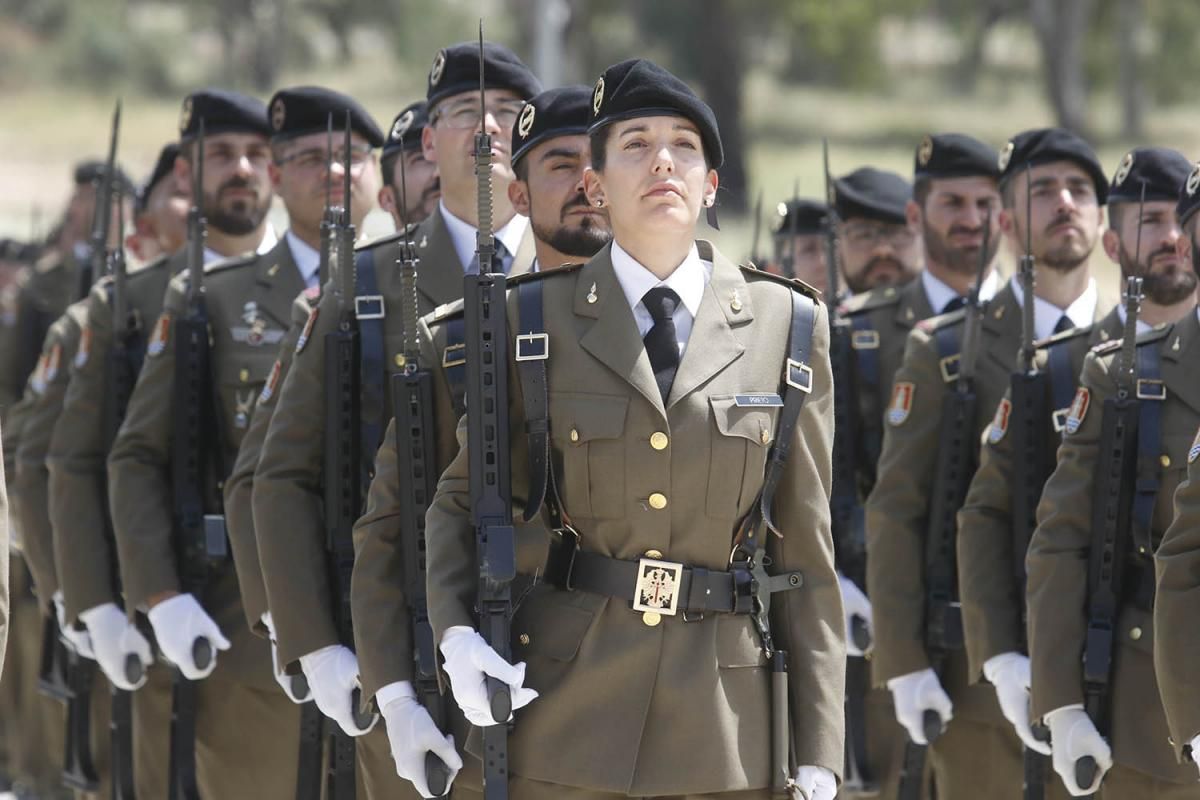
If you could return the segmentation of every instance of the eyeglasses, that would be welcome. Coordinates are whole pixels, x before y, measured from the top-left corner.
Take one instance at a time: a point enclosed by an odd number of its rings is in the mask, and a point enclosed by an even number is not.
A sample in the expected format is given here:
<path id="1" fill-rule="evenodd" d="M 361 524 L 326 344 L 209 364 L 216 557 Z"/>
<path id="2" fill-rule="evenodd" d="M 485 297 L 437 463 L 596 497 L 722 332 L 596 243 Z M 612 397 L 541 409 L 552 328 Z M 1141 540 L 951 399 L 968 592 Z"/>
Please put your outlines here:
<path id="1" fill-rule="evenodd" d="M 478 129 L 481 123 L 480 110 L 478 103 L 464 103 L 442 110 L 436 111 L 433 118 L 435 124 L 443 121 L 447 128 L 457 130 Z M 520 102 L 507 102 L 487 107 L 487 113 L 492 116 L 500 127 L 507 130 L 511 128 L 522 110 L 524 103 Z"/>
<path id="2" fill-rule="evenodd" d="M 912 243 L 915 235 L 907 228 L 900 225 L 848 225 L 843 230 L 843 237 L 848 245 L 860 249 L 869 249 L 884 243 L 896 248 L 902 248 Z"/>
<path id="3" fill-rule="evenodd" d="M 295 168 L 308 172 L 323 171 L 326 167 L 328 151 L 322 148 L 314 148 L 300 151 L 276 160 L 276 165 L 281 167 L 293 163 Z M 373 151 L 369 145 L 362 145 L 357 147 L 351 147 L 349 154 L 350 167 L 352 173 L 360 172 L 371 160 Z M 346 162 L 346 152 L 344 148 L 335 148 L 332 154 L 333 163 L 341 165 Z"/>

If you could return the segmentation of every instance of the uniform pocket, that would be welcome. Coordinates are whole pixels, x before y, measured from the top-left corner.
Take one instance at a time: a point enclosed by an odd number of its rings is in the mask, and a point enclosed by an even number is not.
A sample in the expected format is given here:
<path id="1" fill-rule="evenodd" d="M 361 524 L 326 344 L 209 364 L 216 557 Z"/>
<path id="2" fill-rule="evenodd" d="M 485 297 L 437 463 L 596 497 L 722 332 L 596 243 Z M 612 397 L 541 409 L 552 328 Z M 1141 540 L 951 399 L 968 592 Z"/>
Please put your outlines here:
<path id="1" fill-rule="evenodd" d="M 219 375 L 218 399 L 220 406 L 217 412 L 223 416 L 224 429 L 233 435 L 229 446 L 237 447 L 248 426 L 251 414 L 265 382 L 274 364 L 275 353 L 265 351 L 250 358 L 239 358 L 228 364 L 223 365 Z"/>
<path id="2" fill-rule="evenodd" d="M 712 437 L 707 494 L 707 515 L 716 519 L 732 521 L 742 516 L 760 489 L 769 447 L 773 440 L 778 413 L 778 407 L 738 406 L 736 395 L 710 397 L 710 402 L 716 434 Z"/>
<path id="3" fill-rule="evenodd" d="M 740 668 L 765 666 L 766 658 L 762 651 L 761 644 L 750 617 L 742 615 L 720 615 L 716 617 L 717 640 L 716 645 L 717 661 L 719 668 Z"/>
<path id="4" fill-rule="evenodd" d="M 629 401 L 629 397 L 563 393 L 552 393 L 549 399 L 553 441 L 556 453 L 557 475 L 567 513 L 573 518 L 606 519 L 622 518 L 625 513 L 625 444 L 623 438 Z"/>

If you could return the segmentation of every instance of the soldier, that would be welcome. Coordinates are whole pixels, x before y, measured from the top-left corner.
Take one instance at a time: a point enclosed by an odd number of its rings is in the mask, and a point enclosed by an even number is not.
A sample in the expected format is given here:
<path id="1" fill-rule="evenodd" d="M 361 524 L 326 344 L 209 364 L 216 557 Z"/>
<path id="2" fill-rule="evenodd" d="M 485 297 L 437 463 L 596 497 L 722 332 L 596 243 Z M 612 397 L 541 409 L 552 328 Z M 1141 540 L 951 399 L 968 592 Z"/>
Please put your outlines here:
<path id="1" fill-rule="evenodd" d="M 154 262 L 159 256 L 168 256 L 180 250 L 186 240 L 186 220 L 189 204 L 187 187 L 178 181 L 174 173 L 174 165 L 179 153 L 179 146 L 175 141 L 163 146 L 152 172 L 137 193 L 134 209 L 134 229 L 126 238 L 125 247 L 144 263 Z"/>
<path id="2" fill-rule="evenodd" d="M 744 568 L 743 546 L 754 550 L 755 522 L 735 541 L 736 525 L 760 496 L 769 445 L 777 435 L 795 443 L 774 518 L 783 538 L 769 537 L 775 568 L 804 570 L 803 589 L 774 597 L 788 623 L 773 632 L 783 648 L 793 645 L 790 670 L 794 740 L 798 771 L 790 776 L 810 798 L 831 799 L 841 765 L 843 646 L 835 621 L 840 612 L 827 519 L 831 430 L 826 321 L 809 288 L 729 263 L 707 242 L 693 240 L 699 213 L 714 200 L 723 151 L 714 115 L 685 84 L 650 62 L 633 60 L 606 69 L 592 94 L 591 168 L 584 173 L 588 198 L 610 212 L 615 240 L 586 264 L 548 271 L 524 284 L 546 324 L 526 318 L 510 327 L 549 335 L 548 409 L 553 421 L 526 419 L 515 392 L 507 412 L 512 433 L 513 498 L 525 498 L 546 476 L 527 472 L 526 431 L 553 449 L 559 492 L 525 510 L 537 523 L 521 529 L 517 563 L 522 574 L 544 576 L 523 595 L 512 629 L 518 666 L 507 665 L 475 631 L 476 543 L 467 513 L 469 443 L 446 470 L 427 516 L 430 616 L 457 704 L 474 724 L 494 725 L 482 688 L 486 673 L 510 685 L 514 708 L 521 708 L 509 744 L 510 796 L 563 798 L 728 793 L 732 797 L 767 797 L 774 773 L 767 745 L 771 718 L 790 710 L 769 705 L 763 645 L 749 618 L 715 610 L 734 611 L 729 570 Z M 361 618 L 403 615 L 403 596 L 383 588 L 396 585 L 395 529 L 400 500 L 395 447 L 386 436 L 367 511 L 355 532 L 380 568 L 355 602 Z M 679 599 L 662 613 L 631 614 L 637 560 L 655 546 L 649 557 L 687 559 L 694 567 L 662 561 L 674 576 L 715 574 L 707 601 Z M 779 401 L 788 330 L 803 340 L 800 371 L 812 368 L 812 395 L 801 409 L 788 393 L 798 426 L 755 404 Z M 581 536 L 556 539 L 574 573 L 546 573 L 547 522 L 569 514 Z M 511 320 L 518 305 L 515 291 L 507 309 Z"/>
<path id="3" fill-rule="evenodd" d="M 1183 566 L 1180 533 L 1187 533 L 1187 488 L 1179 492 L 1175 523 L 1171 501 L 1196 452 L 1193 436 L 1200 422 L 1200 404 L 1194 370 L 1200 327 L 1196 314 L 1188 310 L 1176 323 L 1140 335 L 1135 343 L 1112 341 L 1095 347 L 1085 361 L 1080 385 L 1066 421 L 1057 467 L 1045 487 L 1027 557 L 1030 648 L 1033 680 L 1031 716 L 1044 719 L 1051 732 L 1054 766 L 1072 796 L 1168 798 L 1200 798 L 1194 769 L 1175 758 L 1187 752 L 1194 732 L 1185 723 L 1192 710 L 1182 703 L 1178 676 L 1187 669 L 1190 628 L 1180 624 L 1177 590 L 1189 581 L 1176 569 Z M 1145 251 L 1162 254 L 1164 241 L 1174 237 L 1182 263 L 1195 269 L 1195 213 L 1200 207 L 1200 170 L 1193 170 L 1182 187 L 1176 211 L 1184 236 L 1174 231 L 1174 221 L 1148 206 L 1141 218 Z M 1158 269 L 1151 269 L 1160 317 L 1195 302 L 1196 278 L 1166 267 L 1160 255 Z M 1132 440 L 1114 443 L 1109 432 L 1123 394 L 1132 400 Z M 1163 538 L 1163 596 L 1156 598 L 1150 556 Z M 1099 765 L 1089 786 L 1075 764 L 1087 756 Z M 1175 309 L 1161 309 L 1173 286 Z M 1160 688 L 1154 671 L 1155 657 L 1165 679 Z M 1114 445 L 1129 456 L 1114 464 Z M 1151 636 L 1151 613 L 1157 616 L 1155 631 L 1163 636 Z M 1122 216 L 1134 216 L 1131 202 Z"/>
<path id="4" fill-rule="evenodd" d="M 824 227 L 827 223 L 828 207 L 819 201 L 802 198 L 795 198 L 778 204 L 777 210 L 779 218 L 772 232 L 774 248 L 774 262 L 766 266 L 767 271 L 802 280 L 824 294 L 827 290 L 828 277 L 826 271 Z"/>
<path id="5" fill-rule="evenodd" d="M 899 175 L 869 167 L 863 167 L 833 181 L 834 207 L 840 221 L 838 234 L 841 245 L 841 273 L 851 292 L 860 293 L 882 286 L 900 286 L 912 280 L 920 270 L 920 248 L 917 235 L 909 226 L 906 209 L 912 197 L 912 186 Z"/>
<path id="6" fill-rule="evenodd" d="M 953 519 L 974 470 L 976 444 L 1007 388 L 1021 338 L 1023 297 L 1010 282 L 985 306 L 974 352 L 962 353 L 966 314 L 959 310 L 920 324 L 909 336 L 902 364 L 895 375 L 876 483 L 867 501 L 868 584 L 874 615 L 873 679 L 891 689 L 897 718 L 917 745 L 927 744 L 922 722 L 926 712 L 936 712 L 947 726 L 931 747 L 936 786 L 944 796 L 1013 797 L 1021 788 L 1020 745 L 1001 713 L 993 692 L 982 686 L 970 686 L 958 615 Z M 1109 184 L 1090 147 L 1075 135 L 1057 128 L 1021 132 L 1000 154 L 1002 210 L 997 222 L 1019 251 L 1023 251 L 1028 215 L 1037 282 L 1033 319 L 1036 334 L 1043 339 L 1056 331 L 1092 323 L 1112 306 L 1102 301 L 1086 262 L 1100 235 L 1101 211 Z M 955 432 L 942 410 L 962 390 L 975 398 L 973 415 Z M 944 429 L 955 435 L 969 454 L 965 464 L 953 461 L 950 449 L 940 455 Z M 975 366 L 972 384 L 958 387 L 958 373 L 964 358 Z M 950 467 L 937 477 L 929 467 L 941 459 Z M 1026 203 L 1026 182 L 1031 181 L 1032 206 Z"/>
<path id="7" fill-rule="evenodd" d="M 176 562 L 171 472 L 176 370 L 174 329 L 184 310 L 187 279 L 182 275 L 170 281 L 125 418 L 108 459 L 109 494 L 126 606 L 147 612 L 162 652 L 196 688 L 196 770 L 201 796 L 238 797 L 252 791 L 269 798 L 291 797 L 295 793 L 299 711 L 273 683 L 269 645 L 251 634 L 243 618 L 234 569 L 227 561 L 212 565 L 203 598 L 180 592 L 180 570 L 193 568 Z M 229 259 L 206 267 L 203 286 L 211 343 L 211 372 L 201 389 L 216 399 L 215 468 L 203 490 L 207 512 L 219 512 L 218 486 L 222 465 L 232 464 L 253 403 L 265 380 L 296 295 L 316 280 L 316 265 L 290 235 L 266 252 Z M 187 184 L 197 163 L 198 131 L 204 128 L 204 209 L 212 223 L 208 238 L 243 253 L 261 244 L 266 230 L 265 215 L 272 199 L 268 135 L 272 131 L 266 107 L 251 98 L 211 90 L 188 98 L 181 121 L 180 178 Z M 192 643 L 206 637 L 216 650 L 227 651 L 203 667 L 196 664 Z M 123 635 L 117 645 L 149 658 L 141 643 L 129 647 Z M 373 184 L 363 196 L 373 197 Z"/>
<path id="8" fill-rule="evenodd" d="M 394 118 L 381 154 L 381 165 L 383 184 L 378 196 L 379 206 L 390 213 L 398 231 L 407 225 L 418 225 L 431 215 L 437 206 L 440 198 L 440 186 L 436 163 L 426 158 L 423 148 L 423 133 L 429 122 L 427 102 L 420 100 L 409 105 Z M 403 197 L 408 197 L 409 208 L 401 208 Z M 400 164 L 401 157 L 404 161 L 403 176 Z M 407 182 L 401 187 L 402 179 Z"/>

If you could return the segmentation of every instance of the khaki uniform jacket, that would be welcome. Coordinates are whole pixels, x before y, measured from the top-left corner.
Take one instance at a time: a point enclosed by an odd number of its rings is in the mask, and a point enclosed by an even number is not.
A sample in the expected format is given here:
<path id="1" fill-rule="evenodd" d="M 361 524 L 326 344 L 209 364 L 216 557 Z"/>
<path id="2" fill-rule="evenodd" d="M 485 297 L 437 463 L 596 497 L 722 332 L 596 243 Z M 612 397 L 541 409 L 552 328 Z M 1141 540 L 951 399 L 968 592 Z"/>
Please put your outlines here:
<path id="1" fill-rule="evenodd" d="M 94 286 L 87 301 L 87 324 L 81 335 L 81 345 L 69 366 L 70 376 L 60 416 L 55 424 L 46 461 L 49 472 L 49 506 L 67 619 L 74 620 L 82 612 L 107 602 L 121 603 L 115 547 L 109 536 L 109 518 L 105 459 L 111 446 L 110 415 L 111 391 L 109 387 L 113 341 L 112 280 L 105 277 Z M 163 258 L 128 276 L 126 286 L 127 308 L 140 334 L 143 349 L 153 332 L 153 324 L 161 312 L 163 296 L 171 276 L 184 267 L 187 255 L 182 251 L 171 257 Z"/>
<path id="2" fill-rule="evenodd" d="M 60 585 L 55 553 L 49 505 L 46 457 L 55 423 L 61 414 L 69 377 L 69 366 L 74 358 L 87 317 L 86 300 L 68 306 L 66 313 L 52 324 L 37 364 L 27 383 L 23 400 L 23 426 L 17 449 L 15 490 L 22 498 L 20 509 L 23 548 L 43 610 L 50 611 L 51 597 Z"/>
<path id="3" fill-rule="evenodd" d="M 185 313 L 186 273 L 171 280 L 160 317 L 123 424 L 108 459 L 109 493 L 124 591 L 131 607 L 145 608 L 148 599 L 161 592 L 181 589 L 172 532 L 171 449 L 175 371 L 174 322 Z M 210 325 L 213 392 L 215 396 L 221 464 L 215 465 L 220 475 L 231 467 L 254 405 L 270 372 L 290 318 L 292 301 L 305 287 L 285 239 L 268 253 L 226 260 L 206 267 L 204 288 Z M 244 620 L 234 565 L 228 562 L 215 568 L 201 602 L 232 643 L 232 650 L 221 655 L 239 681 L 274 689 L 268 643 L 251 634 Z M 210 486 L 208 513 L 221 512 L 220 484 Z"/>
<path id="4" fill-rule="evenodd" d="M 958 518 L 957 558 L 968 661 L 972 683 L 981 680 L 984 663 L 993 656 L 1008 652 L 1024 652 L 1024 598 L 1012 566 L 1016 561 L 1012 529 L 1012 495 L 1019 488 L 1014 484 L 1013 437 L 1006 434 L 1011 424 L 1007 412 L 996 412 L 983 437 L 979 465 Z M 1037 357 L 1038 368 L 1044 372 L 1050 345 L 1067 346 L 1073 384 L 1077 385 L 1085 357 L 1092 346 L 1122 336 L 1123 326 L 1115 307 L 1099 324 L 1072 330 L 1040 342 Z M 1047 379 L 1046 409 L 1065 413 L 1066 409 L 1056 409 L 1051 386 Z M 1046 419 L 1044 429 L 1053 431 L 1052 422 Z M 1012 402 L 1010 390 L 1005 392 L 1004 400 Z"/>
<path id="5" fill-rule="evenodd" d="M 894 394 L 903 382 L 911 384 L 910 409 L 887 423 L 876 485 L 867 502 L 868 594 L 872 600 L 874 623 L 873 680 L 878 684 L 931 666 L 925 643 L 925 553 L 931 497 L 946 393 L 951 388 L 943 377 L 933 331 L 945 325 L 958 325 L 960 344 L 965 310 L 930 319 L 910 333 L 902 365 L 894 377 Z M 1021 338 L 1021 310 L 1009 281 L 986 306 L 981 326 L 975 383 L 977 407 L 971 435 L 978 441 L 1009 385 Z M 953 701 L 955 717 L 1006 725 L 990 686 L 968 687 L 966 652 L 952 652 L 941 682 Z M 1096 309 L 1096 319 L 1111 307 L 1102 293 Z"/>
<path id="6" fill-rule="evenodd" d="M 1027 555 L 1030 652 L 1032 657 L 1032 714 L 1036 719 L 1057 708 L 1084 702 L 1082 656 L 1087 624 L 1088 566 L 1092 543 L 1093 481 L 1098 464 L 1104 402 L 1117 393 L 1112 371 L 1116 350 L 1115 343 L 1099 347 L 1085 362 L 1080 388 L 1090 391 L 1088 409 L 1075 433 L 1065 433 L 1058 455 L 1058 466 L 1047 483 L 1038 508 L 1038 525 Z M 1114 668 L 1111 677 L 1111 729 L 1107 734 L 1116 762 L 1164 781 L 1195 783 L 1195 767 L 1176 763 L 1154 672 L 1151 610 L 1129 600 L 1122 604 L 1115 629 Z M 1200 420 L 1200 383 L 1196 382 L 1195 366 L 1200 355 L 1200 326 L 1193 312 L 1170 328 L 1142 335 L 1138 347 L 1158 347 L 1166 393 L 1161 412 L 1161 486 L 1156 497 L 1151 529 L 1156 542 L 1172 522 L 1172 496 L 1186 473 L 1188 453 Z M 1150 556 L 1126 555 L 1126 564 L 1143 568 L 1143 579 L 1149 579 Z M 1133 571 L 1126 568 L 1126 589 L 1133 590 Z M 1173 630 L 1165 640 L 1187 631 L 1189 626 Z"/>
<path id="7" fill-rule="evenodd" d="M 579 269 L 549 271 L 544 279 L 544 317 L 551 344 L 548 371 L 551 435 L 564 509 L 580 532 L 583 550 L 633 560 L 656 548 L 666 559 L 717 570 L 727 569 L 733 530 L 758 495 L 779 409 L 737 407 L 735 394 L 780 392 L 795 287 L 751 268 L 738 269 L 702 240 L 699 254 L 714 266 L 667 404 L 659 394 L 638 328 L 612 267 L 609 246 Z M 529 779 L 638 796 L 733 791 L 769 785 L 770 673 L 749 617 L 714 614 L 686 624 L 679 615 L 648 628 L 625 600 L 539 585 L 523 597 L 513 622 L 513 660 L 527 662 L 526 683 L 542 695 L 518 714 L 509 742 L 512 773 Z M 772 614 L 778 645 L 790 651 L 790 709 L 796 760 L 841 773 L 843 758 L 843 693 L 845 660 L 841 598 L 834 568 L 828 504 L 831 478 L 832 390 L 826 310 L 818 306 L 811 358 L 814 391 L 803 407 L 774 506 L 781 537 L 767 537 L 775 570 L 803 572 L 803 588 L 774 596 Z M 456 624 L 474 627 L 477 563 L 468 500 L 468 453 L 464 447 L 443 475 L 427 518 L 428 595 L 435 638 Z M 514 515 L 520 515 L 529 484 L 521 388 L 512 362 L 509 369 Z M 548 533 L 534 525 L 518 532 L 518 571 L 530 575 L 543 564 Z M 393 591 L 381 613 L 403 619 L 403 594 Z M 384 514 L 373 491 L 364 523 Z M 668 447 L 655 451 L 649 441 L 655 431 L 668 435 Z M 382 457 L 376 486 L 394 483 Z M 652 510 L 647 497 L 658 491 L 667 499 L 664 508 Z M 507 303 L 511 330 L 517 330 L 515 292 Z M 477 736 L 466 748 L 478 753 Z"/>
<path id="8" fill-rule="evenodd" d="M 254 478 L 253 505 L 254 526 L 269 604 L 275 624 L 280 661 L 292 670 L 300 656 L 339 642 L 336 612 L 329 575 L 325 537 L 322 482 L 326 423 L 325 335 L 336 330 L 338 318 L 337 297 L 326 291 L 315 311 L 316 318 L 281 387 Z M 418 253 L 417 305 L 420 315 L 462 297 L 464 273 L 441 213 L 437 211 L 417 227 L 412 237 Z M 391 418 L 393 406 L 390 373 L 399 366 L 395 359 L 404 352 L 403 311 L 412 300 L 403 296 L 400 280 L 398 236 L 392 236 L 373 249 L 378 288 L 384 299 L 384 360 L 388 373 L 384 381 L 383 423 Z M 513 273 L 527 272 L 533 259 L 532 234 L 528 232 L 513 261 Z"/>

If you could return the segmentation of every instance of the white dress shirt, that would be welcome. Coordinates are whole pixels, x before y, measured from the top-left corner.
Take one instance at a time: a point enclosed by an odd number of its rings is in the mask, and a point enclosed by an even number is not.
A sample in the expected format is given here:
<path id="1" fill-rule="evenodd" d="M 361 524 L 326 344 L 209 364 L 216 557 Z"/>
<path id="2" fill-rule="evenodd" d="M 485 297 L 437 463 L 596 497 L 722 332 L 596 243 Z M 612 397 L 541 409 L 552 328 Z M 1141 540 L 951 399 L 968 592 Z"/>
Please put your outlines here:
<path id="1" fill-rule="evenodd" d="M 942 313 L 947 303 L 960 296 L 957 291 L 925 269 L 921 273 L 922 285 L 931 308 L 935 315 Z M 1000 286 L 1000 280 L 998 272 L 993 268 L 984 280 L 980 290 L 979 298 L 982 302 L 991 299 L 996 293 Z"/>
<path id="2" fill-rule="evenodd" d="M 684 259 L 666 280 L 661 280 L 638 262 L 614 240 L 611 249 L 611 259 L 617 279 L 632 310 L 641 338 L 655 325 L 653 319 L 642 299 L 648 290 L 659 286 L 669 287 L 678 295 L 681 301 L 676 308 L 673 317 L 681 360 L 713 268 L 712 263 L 701 259 L 694 243 Z"/>
<path id="3" fill-rule="evenodd" d="M 1094 278 L 1089 278 L 1088 286 L 1082 294 L 1065 309 L 1061 309 L 1049 302 L 1035 295 L 1034 322 L 1034 337 L 1039 340 L 1052 336 L 1059 319 L 1065 314 L 1075 328 L 1092 324 L 1095 320 L 1095 314 L 1098 301 L 1098 289 Z M 1010 281 L 1018 304 L 1023 310 L 1023 290 L 1016 275 Z"/>
<path id="4" fill-rule="evenodd" d="M 460 219 L 448 211 L 443 201 L 439 201 L 439 209 L 465 273 L 473 272 L 476 264 L 477 228 Z M 495 238 L 501 242 L 508 252 L 504 259 L 506 272 L 510 271 L 513 260 L 529 224 L 528 218 L 519 214 L 514 214 L 513 218 L 502 227 L 494 232 Z"/>
<path id="5" fill-rule="evenodd" d="M 266 254 L 278 244 L 278 238 L 272 226 L 269 223 L 266 227 L 263 238 L 255 252 L 260 255 Z M 206 247 L 204 251 L 204 264 L 208 264 L 226 258 L 226 257 Z"/>
<path id="6" fill-rule="evenodd" d="M 284 236 L 290 250 L 292 257 L 305 284 L 306 288 L 319 288 L 320 284 L 319 268 L 320 264 L 320 252 L 294 234 L 290 229 Z"/>

